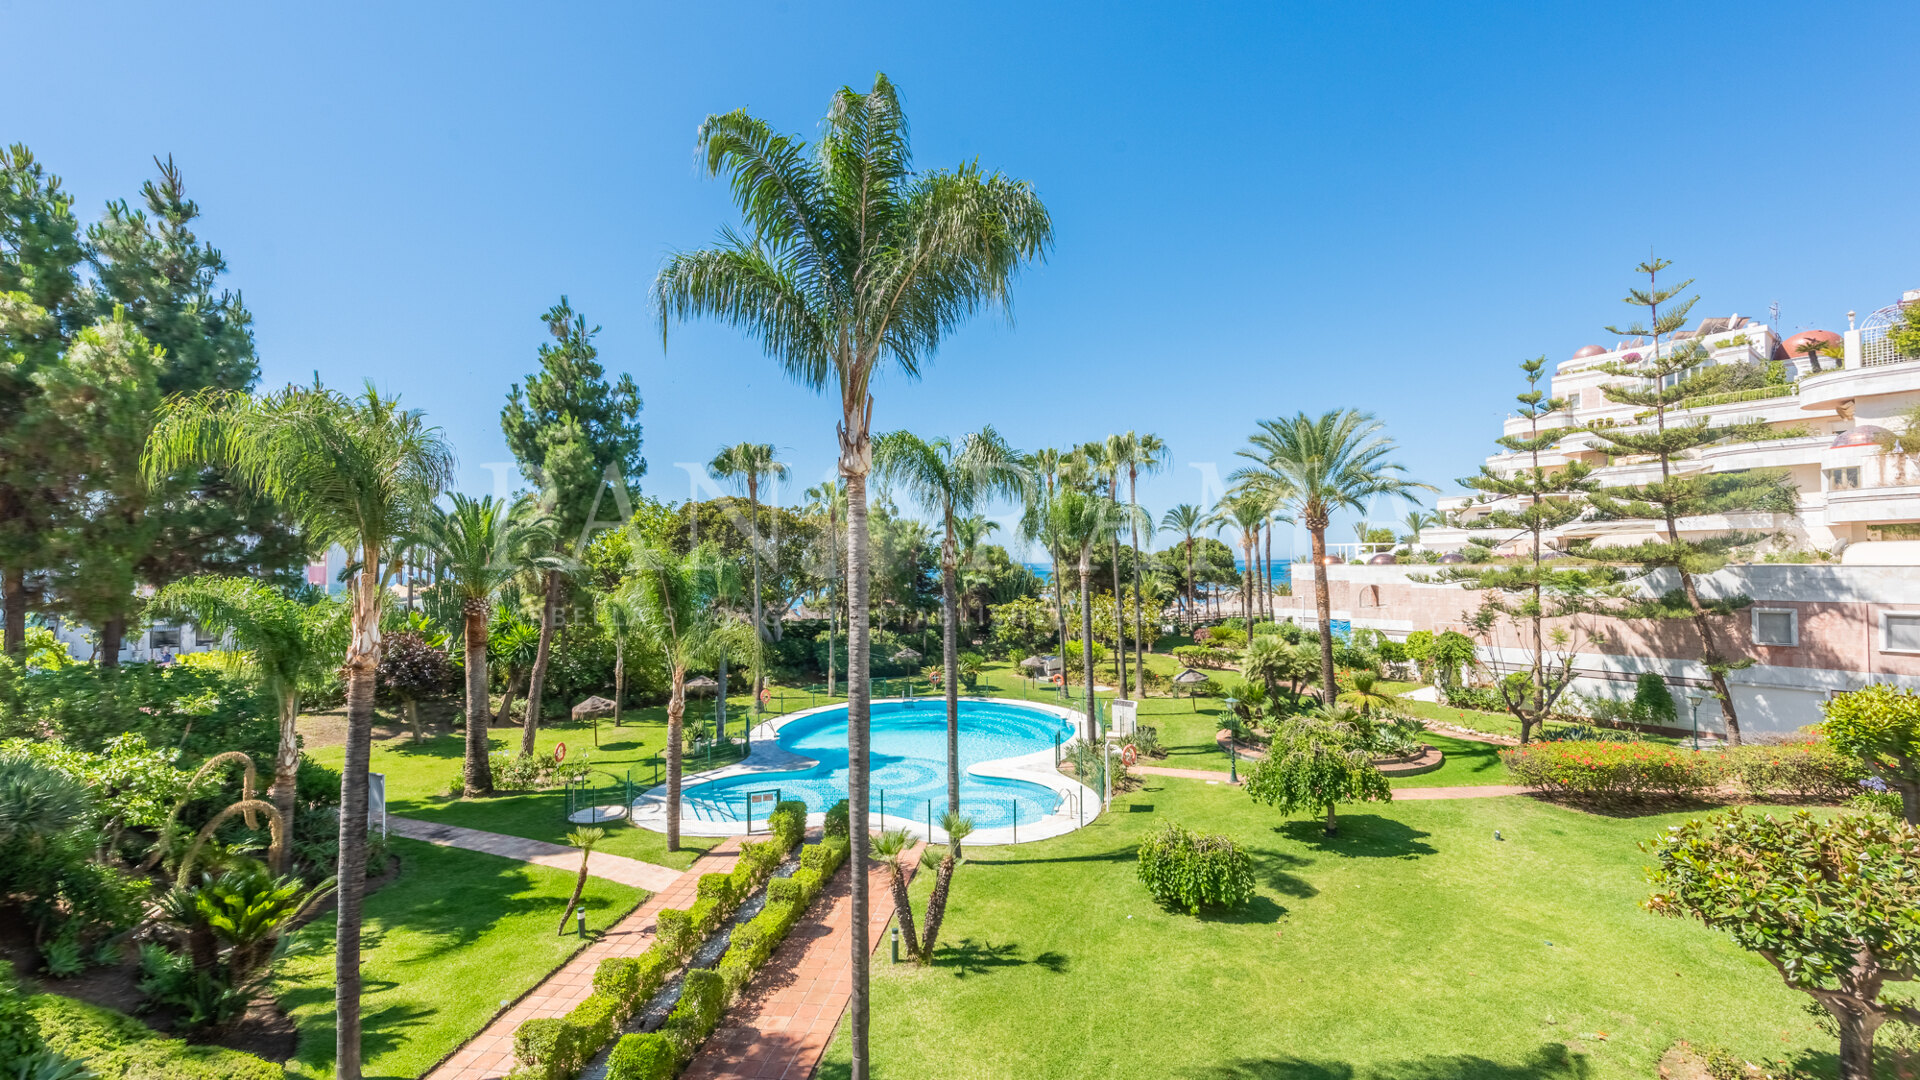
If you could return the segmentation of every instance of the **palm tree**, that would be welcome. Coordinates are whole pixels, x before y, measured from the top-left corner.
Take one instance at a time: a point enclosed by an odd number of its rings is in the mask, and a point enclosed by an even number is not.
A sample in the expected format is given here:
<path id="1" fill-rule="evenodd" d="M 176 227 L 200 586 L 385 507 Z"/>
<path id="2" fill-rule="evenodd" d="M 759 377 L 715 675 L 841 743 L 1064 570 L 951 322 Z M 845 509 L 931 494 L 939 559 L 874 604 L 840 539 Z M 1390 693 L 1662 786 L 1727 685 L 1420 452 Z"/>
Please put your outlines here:
<path id="1" fill-rule="evenodd" d="M 622 594 L 615 593 L 599 597 L 595 610 L 596 621 L 606 630 L 615 650 L 613 710 L 613 722 L 616 729 L 622 725 L 622 712 L 624 701 L 625 675 L 624 657 L 628 640 L 639 620 L 638 613 Z"/>
<path id="2" fill-rule="evenodd" d="M 753 594 L 752 615 L 753 625 L 761 643 L 771 640 L 763 618 L 760 570 L 763 555 L 758 534 L 759 485 L 766 480 L 784 481 L 791 475 L 788 465 L 776 459 L 776 450 L 772 445 L 743 442 L 720 450 L 708 466 L 709 475 L 718 480 L 732 480 L 744 486 L 749 504 L 748 525 Z M 757 706 L 764 686 L 764 673 L 756 652 L 753 699 Z M 724 677 L 720 700 L 724 703 Z"/>
<path id="3" fill-rule="evenodd" d="M 1118 509 L 1118 476 L 1123 467 L 1118 436 L 1110 436 L 1106 439 L 1083 444 L 1078 453 L 1089 475 L 1104 489 L 1110 508 Z M 1117 693 L 1125 695 L 1128 685 L 1127 669 L 1126 624 L 1122 609 L 1123 597 L 1120 580 L 1119 533 L 1116 529 L 1110 540 L 1115 623 L 1115 641 L 1114 656 Z M 1084 630 L 1092 634 L 1090 610 Z"/>
<path id="4" fill-rule="evenodd" d="M 843 579 L 841 568 L 840 526 L 845 521 L 846 495 L 844 483 L 833 481 L 808 489 L 806 494 L 810 501 L 810 512 L 815 518 L 824 517 L 826 521 L 824 552 L 827 565 L 827 606 L 829 615 L 826 694 L 829 698 L 835 694 L 836 636 L 840 606 L 836 597 L 835 584 Z"/>
<path id="5" fill-rule="evenodd" d="M 1216 528 L 1232 526 L 1238 529 L 1245 567 L 1242 572 L 1242 615 L 1251 634 L 1253 581 L 1256 564 L 1255 547 L 1259 532 L 1272 510 L 1272 504 L 1264 494 L 1255 490 L 1246 490 L 1223 497 L 1217 504 L 1211 520 Z"/>
<path id="6" fill-rule="evenodd" d="M 1186 558 L 1186 577 L 1183 599 L 1188 615 L 1192 615 L 1197 598 L 1194 579 L 1193 546 L 1198 535 L 1207 528 L 1208 516 L 1198 505 L 1181 503 L 1173 507 L 1163 516 L 1160 527 L 1165 530 L 1181 534 Z"/>
<path id="7" fill-rule="evenodd" d="M 1396 446 L 1383 432 L 1383 425 L 1370 414 L 1350 409 L 1330 411 L 1316 418 L 1301 412 L 1291 419 L 1263 421 L 1239 455 L 1256 463 L 1248 472 L 1287 490 L 1298 519 L 1310 532 L 1315 570 L 1316 607 L 1320 633 L 1323 702 L 1334 702 L 1337 692 L 1332 654 L 1331 607 L 1326 572 L 1326 532 L 1334 512 L 1343 508 L 1364 512 L 1367 503 L 1381 494 L 1412 499 L 1414 491 L 1438 489 L 1406 478 L 1402 466 L 1386 460 Z"/>
<path id="8" fill-rule="evenodd" d="M 491 795 L 489 721 L 489 615 L 500 592 L 522 571 L 552 568 L 558 561 L 548 553 L 554 546 L 550 519 L 536 514 L 530 500 L 476 499 L 454 492 L 450 510 L 436 506 L 421 520 L 420 541 L 433 555 L 441 578 L 428 588 L 426 604 L 451 616 L 456 606 L 463 626 L 466 709 L 466 742 L 463 781 L 463 793 L 468 798 Z"/>
<path id="9" fill-rule="evenodd" d="M 999 523 L 980 514 L 975 514 L 956 521 L 955 534 L 958 545 L 958 564 L 961 570 L 962 603 L 961 608 L 963 616 L 977 627 L 985 623 L 985 608 L 994 579 L 980 564 L 980 548 L 984 540 L 999 529 Z"/>
<path id="10" fill-rule="evenodd" d="M 908 830 L 904 829 L 884 830 L 874 837 L 871 858 L 885 864 L 894 903 L 896 923 L 905 941 L 909 958 L 918 960 L 921 952 L 905 874 L 904 856 L 914 848 L 916 842 Z M 852 876 L 863 876 L 860 867 L 855 867 Z"/>
<path id="11" fill-rule="evenodd" d="M 1422 531 L 1427 527 L 1437 525 L 1441 523 L 1437 515 L 1430 515 L 1417 506 L 1400 519 L 1407 531 L 1402 538 L 1410 545 L 1416 545 L 1420 543 Z"/>
<path id="12" fill-rule="evenodd" d="M 501 707 L 495 721 L 496 725 L 504 725 L 510 721 L 517 688 L 524 672 L 528 672 L 537 661 L 540 636 L 540 627 L 521 618 L 510 609 L 502 607 L 495 610 L 489 633 L 489 660 L 505 670 L 505 686 Z"/>
<path id="13" fill-rule="evenodd" d="M 1024 464 L 1032 479 L 1020 527 L 1022 538 L 1029 542 L 1041 543 L 1048 551 L 1052 566 L 1051 583 L 1055 601 L 1058 646 L 1062 669 L 1060 692 L 1063 699 L 1067 696 L 1065 673 L 1066 629 L 1064 594 L 1064 549 L 1055 533 L 1050 509 L 1060 482 L 1065 457 L 1058 449 L 1044 448 L 1027 455 Z"/>
<path id="14" fill-rule="evenodd" d="M 709 174 L 727 176 L 746 225 L 745 234 L 726 233 L 718 247 L 670 256 L 655 285 L 663 326 L 697 316 L 711 316 L 746 330 L 797 382 L 820 390 L 832 383 L 840 398 L 839 468 L 848 483 L 849 724 L 851 861 L 863 867 L 868 846 L 869 588 L 867 480 L 871 464 L 872 377 L 885 364 L 913 377 L 949 333 L 978 312 L 1007 305 L 1012 278 L 1023 264 L 1042 258 L 1052 241 L 1051 222 L 1030 185 L 968 163 L 954 170 L 913 171 L 904 116 L 891 81 L 879 74 L 868 94 L 845 87 L 835 94 L 817 147 L 778 133 L 743 110 L 707 118 L 698 136 Z M 868 954 L 863 940 L 851 940 L 851 1080 L 868 1080 Z M 868 879 L 858 871 L 852 875 L 852 925 L 867 924 Z"/>
<path id="15" fill-rule="evenodd" d="M 1129 490 L 1129 507 L 1135 520 L 1130 525 L 1133 564 L 1132 573 L 1135 658 L 1135 696 L 1143 698 L 1145 694 L 1144 661 L 1144 637 L 1140 585 L 1140 564 L 1142 557 L 1140 542 L 1141 523 L 1143 522 L 1151 543 L 1152 521 L 1150 517 L 1140 518 L 1137 497 L 1137 481 L 1140 475 L 1156 473 L 1165 466 L 1169 455 L 1168 447 L 1160 437 L 1151 433 L 1142 435 L 1130 430 L 1123 435 L 1110 437 L 1108 441 L 1109 453 L 1126 470 Z"/>
<path id="16" fill-rule="evenodd" d="M 883 482 L 898 482 L 910 498 L 940 514 L 943 533 L 940 552 L 943 597 L 942 624 L 943 681 L 947 715 L 947 789 L 949 813 L 959 813 L 958 616 L 958 523 L 997 496 L 1015 496 L 1024 491 L 1026 474 L 1018 462 L 1018 455 L 990 425 L 977 432 L 963 436 L 957 445 L 944 437 L 926 441 L 908 431 L 888 432 L 875 440 L 873 455 L 875 472 Z"/>
<path id="17" fill-rule="evenodd" d="M 566 838 L 567 843 L 580 849 L 582 858 L 573 892 L 559 922 L 557 934 L 564 934 L 567 920 L 579 904 L 589 873 L 591 855 L 594 848 L 605 836 L 605 830 L 597 827 L 579 827 L 570 831 Z"/>
<path id="18" fill-rule="evenodd" d="M 324 674 L 327 651 L 344 608 L 332 603 L 304 604 L 252 578 L 203 575 L 168 584 L 153 597 L 146 612 L 149 618 L 186 621 L 219 637 L 230 637 L 236 647 L 246 653 L 249 666 L 276 700 L 280 728 L 273 778 L 267 794 L 285 824 L 294 819 L 300 750 L 297 724 L 300 680 Z M 291 857 L 284 832 L 275 832 L 268 862 L 275 874 L 285 874 Z"/>
<path id="19" fill-rule="evenodd" d="M 356 557 L 349 642 L 344 661 L 347 721 L 339 825 L 336 955 L 336 1072 L 340 1080 L 361 1080 L 360 945 L 366 862 L 368 778 L 375 675 L 380 650 L 380 625 L 394 556 L 451 477 L 454 459 L 439 430 L 370 387 L 355 400 L 317 385 L 311 388 L 292 387 L 258 398 L 239 392 L 210 392 L 170 400 L 161 410 L 148 440 L 142 464 L 150 484 L 190 466 L 221 467 L 239 490 L 273 500 L 285 510 L 314 545 L 347 544 Z"/>
<path id="20" fill-rule="evenodd" d="M 622 599 L 638 616 L 636 629 L 663 658 L 669 677 L 667 760 L 667 846 L 669 851 L 679 851 L 682 754 L 686 678 L 690 669 L 716 664 L 729 653 L 742 654 L 756 644 L 750 627 L 721 607 L 721 598 L 737 590 L 738 568 L 708 542 L 683 555 L 635 536 L 631 574 L 622 587 Z"/>
<path id="21" fill-rule="evenodd" d="M 1086 698 L 1086 740 L 1096 744 L 1100 743 L 1100 730 L 1094 693 L 1095 685 L 1093 663 L 1093 623 L 1090 602 L 1091 555 L 1096 545 L 1113 540 L 1127 524 L 1126 517 L 1112 502 L 1098 495 L 1066 487 L 1052 501 L 1048 509 L 1049 531 L 1058 538 L 1064 548 L 1077 553 L 1081 604 L 1083 664 Z"/>

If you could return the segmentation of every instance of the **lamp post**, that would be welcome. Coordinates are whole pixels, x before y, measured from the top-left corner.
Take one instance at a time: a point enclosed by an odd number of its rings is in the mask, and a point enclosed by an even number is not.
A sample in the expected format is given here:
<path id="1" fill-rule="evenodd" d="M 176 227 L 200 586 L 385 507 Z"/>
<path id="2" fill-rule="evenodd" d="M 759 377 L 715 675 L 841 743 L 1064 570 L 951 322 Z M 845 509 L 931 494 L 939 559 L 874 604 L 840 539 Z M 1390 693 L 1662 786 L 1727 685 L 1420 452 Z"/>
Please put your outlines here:
<path id="1" fill-rule="evenodd" d="M 1229 741 L 1230 771 L 1230 782 L 1237 784 L 1237 738 L 1238 718 L 1235 710 L 1239 699 L 1229 696 L 1224 699 L 1227 710 Z"/>
<path id="2" fill-rule="evenodd" d="M 1698 730 L 1698 709 L 1705 699 L 1705 695 L 1697 690 L 1692 690 L 1685 695 L 1690 704 L 1693 750 L 1699 751 Z"/>

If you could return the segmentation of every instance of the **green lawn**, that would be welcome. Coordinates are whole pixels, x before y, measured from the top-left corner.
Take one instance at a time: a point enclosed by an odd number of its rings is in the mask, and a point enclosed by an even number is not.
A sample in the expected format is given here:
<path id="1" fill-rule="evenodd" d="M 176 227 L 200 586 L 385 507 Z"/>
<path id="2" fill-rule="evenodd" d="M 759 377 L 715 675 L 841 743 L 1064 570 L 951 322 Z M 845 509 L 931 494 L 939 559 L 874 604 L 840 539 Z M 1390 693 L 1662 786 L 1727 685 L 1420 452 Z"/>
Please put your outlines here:
<path id="1" fill-rule="evenodd" d="M 1508 1080 L 1552 1077 L 1643 1080 L 1673 1040 L 1718 1041 L 1753 1059 L 1830 1046 L 1767 964 L 1696 924 L 1657 918 L 1636 906 L 1646 893 L 1638 842 L 1685 815 L 1624 819 L 1589 815 L 1520 797 L 1417 802 L 1345 808 L 1342 837 L 1328 842 L 1312 820 L 1287 821 L 1227 786 L 1167 778 L 1116 801 L 1116 812 L 1068 836 L 1013 848 L 974 848 L 957 876 L 938 963 L 925 971 L 877 963 L 872 1007 L 876 1078 L 1191 1078 L 1195 1080 Z M 1167 912 L 1150 901 L 1134 876 L 1134 849 L 1143 831 L 1168 820 L 1236 837 L 1255 857 L 1259 897 L 1233 916 L 1200 918 Z M 844 1025 L 820 1076 L 848 1075 Z M 927 874 L 913 888 L 922 905 L 932 878 Z"/>
<path id="2" fill-rule="evenodd" d="M 366 898 L 363 945 L 365 1074 L 369 1077 L 416 1077 L 482 1027 L 504 1000 L 516 998 L 578 950 L 586 940 L 554 932 L 573 886 L 574 874 L 487 855 L 395 839 L 392 844 L 404 867 L 398 877 Z M 288 1071 L 297 1077 L 332 1077 L 335 1045 L 333 956 L 334 920 L 325 916 L 296 934 L 297 954 L 283 962 L 275 992 L 299 1026 L 299 1047 Z M 590 878 L 584 896 L 590 932 L 600 932 L 636 907 L 647 895 L 644 891 Z"/>

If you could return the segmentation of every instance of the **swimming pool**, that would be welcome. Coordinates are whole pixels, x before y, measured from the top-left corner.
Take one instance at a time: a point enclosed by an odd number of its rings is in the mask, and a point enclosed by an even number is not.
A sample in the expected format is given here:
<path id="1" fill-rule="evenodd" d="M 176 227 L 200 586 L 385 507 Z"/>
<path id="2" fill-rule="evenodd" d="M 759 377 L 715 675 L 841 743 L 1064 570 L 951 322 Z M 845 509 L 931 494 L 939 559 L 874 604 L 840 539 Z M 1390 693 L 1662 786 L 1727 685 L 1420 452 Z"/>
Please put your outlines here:
<path id="1" fill-rule="evenodd" d="M 996 701 L 962 700 L 959 705 L 960 804 L 979 829 L 1032 824 L 1058 809 L 1058 792 L 1041 784 L 1008 778 L 969 775 L 970 766 L 1050 750 L 1073 735 L 1072 723 L 1049 712 Z M 683 792 L 683 813 L 697 821 L 744 821 L 748 792 L 779 790 L 781 799 L 805 801 L 810 812 L 823 812 L 845 797 L 848 767 L 846 707 L 838 706 L 795 718 L 781 726 L 774 741 L 783 749 L 817 762 L 808 768 L 725 777 L 690 787 Z M 943 699 L 877 702 L 871 706 L 871 813 L 923 821 L 930 804 L 935 823 L 946 808 L 946 713 Z"/>

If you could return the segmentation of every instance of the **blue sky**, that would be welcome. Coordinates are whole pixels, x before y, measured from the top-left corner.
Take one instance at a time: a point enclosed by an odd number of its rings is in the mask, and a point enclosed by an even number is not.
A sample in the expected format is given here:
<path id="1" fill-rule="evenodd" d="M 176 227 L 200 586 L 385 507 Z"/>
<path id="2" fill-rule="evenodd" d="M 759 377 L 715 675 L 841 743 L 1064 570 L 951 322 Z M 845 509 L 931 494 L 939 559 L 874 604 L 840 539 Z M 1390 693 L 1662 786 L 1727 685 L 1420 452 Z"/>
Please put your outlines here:
<path id="1" fill-rule="evenodd" d="M 882 380 L 875 425 L 954 435 L 992 422 L 1018 446 L 1059 445 L 1129 428 L 1159 432 L 1174 447 L 1174 467 L 1142 488 L 1149 508 L 1200 499 L 1207 462 L 1225 472 L 1256 419 L 1350 405 L 1375 411 L 1399 441 L 1409 471 L 1448 490 L 1488 452 L 1527 356 L 1562 359 L 1623 317 L 1630 267 L 1654 249 L 1699 281 L 1700 313 L 1761 315 L 1778 300 L 1783 328 L 1838 327 L 1920 285 L 1920 155 L 1912 131 L 1920 6 L 1905 4 L 942 5 L 781 3 L 508 5 L 113 5 L 0 1 L 11 70 L 1 139 L 26 142 L 65 182 L 90 220 L 108 197 L 134 196 L 156 153 L 174 155 L 256 318 L 266 382 L 375 380 L 442 424 L 460 453 L 463 488 L 488 491 L 506 454 L 497 419 L 508 384 L 533 368 L 541 312 L 563 293 L 602 330 L 602 360 L 634 375 L 646 398 L 647 492 L 684 499 L 689 463 L 742 438 L 777 443 L 808 485 L 832 464 L 835 404 L 787 383 L 751 342 L 718 326 L 678 329 L 665 352 L 645 295 L 664 254 L 705 243 L 734 216 L 723 184 L 700 177 L 692 139 L 704 115 L 745 106 L 787 131 L 811 135 L 833 89 L 885 70 L 900 87 L 923 166 L 978 160 L 1036 184 L 1057 223 L 1054 255 L 1018 282 L 1014 320 L 985 319 L 951 339 L 921 381 Z"/>

